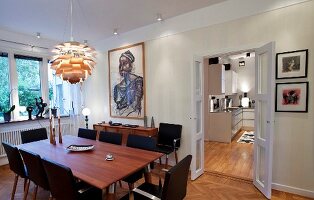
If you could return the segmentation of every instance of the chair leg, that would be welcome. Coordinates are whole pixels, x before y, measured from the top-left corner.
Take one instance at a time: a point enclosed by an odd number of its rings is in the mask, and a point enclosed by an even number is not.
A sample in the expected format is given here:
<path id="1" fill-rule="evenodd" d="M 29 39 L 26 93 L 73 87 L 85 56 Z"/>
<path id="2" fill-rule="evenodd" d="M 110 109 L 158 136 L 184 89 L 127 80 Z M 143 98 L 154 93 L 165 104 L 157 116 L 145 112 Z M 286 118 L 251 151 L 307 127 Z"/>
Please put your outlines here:
<path id="1" fill-rule="evenodd" d="M 122 188 L 122 183 L 120 179 L 119 184 L 120 188 Z"/>
<path id="2" fill-rule="evenodd" d="M 36 185 L 34 189 L 33 196 L 33 200 L 36 200 L 38 189 L 38 185 Z"/>
<path id="3" fill-rule="evenodd" d="M 12 192 L 11 196 L 11 200 L 14 200 L 14 198 L 16 190 L 18 179 L 19 176 L 16 174 L 15 173 L 15 178 Z"/>
<path id="4" fill-rule="evenodd" d="M 176 150 L 175 153 L 174 151 L 175 155 L 176 165 L 178 162 L 178 158 Z"/>
<path id="5" fill-rule="evenodd" d="M 28 195 L 28 192 L 30 184 L 30 180 L 28 180 L 26 184 L 26 187 L 24 191 L 24 195 L 23 200 L 26 200 Z"/>
<path id="6" fill-rule="evenodd" d="M 162 164 L 161 160 L 161 156 L 159 159 L 159 164 L 161 165 Z"/>
<path id="7" fill-rule="evenodd" d="M 129 191 L 132 191 L 134 188 L 134 183 L 128 183 L 129 189 Z"/>
<path id="8" fill-rule="evenodd" d="M 166 158 L 165 169 L 168 169 L 168 157 L 169 157 L 167 153 Z"/>
<path id="9" fill-rule="evenodd" d="M 24 189 L 23 187 L 24 191 L 25 191 L 27 183 L 27 180 L 29 179 L 25 178 L 24 179 Z"/>

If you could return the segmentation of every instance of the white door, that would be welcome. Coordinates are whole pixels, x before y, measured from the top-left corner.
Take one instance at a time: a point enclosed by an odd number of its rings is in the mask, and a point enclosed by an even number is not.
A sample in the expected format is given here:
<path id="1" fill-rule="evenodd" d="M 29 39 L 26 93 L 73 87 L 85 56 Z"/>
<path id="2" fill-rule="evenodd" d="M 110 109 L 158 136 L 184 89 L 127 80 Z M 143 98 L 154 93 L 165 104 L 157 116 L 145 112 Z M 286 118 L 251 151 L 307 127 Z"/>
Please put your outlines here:
<path id="1" fill-rule="evenodd" d="M 194 180 L 198 177 L 204 173 L 204 141 L 203 118 L 203 79 L 203 63 L 202 58 L 194 56 L 191 76 L 192 84 L 191 94 L 192 98 L 191 121 L 191 150 L 192 154 L 191 173 L 191 179 Z"/>
<path id="2" fill-rule="evenodd" d="M 256 103 L 255 114 L 255 132 L 254 155 L 254 168 L 253 181 L 255 186 L 269 199 L 271 198 L 272 170 L 273 139 L 274 115 L 274 98 L 275 86 L 274 82 L 275 80 L 274 76 L 275 72 L 275 43 L 271 42 L 262 47 L 256 50 L 255 71 L 256 69 L 255 88 L 256 93 L 255 99 Z"/>

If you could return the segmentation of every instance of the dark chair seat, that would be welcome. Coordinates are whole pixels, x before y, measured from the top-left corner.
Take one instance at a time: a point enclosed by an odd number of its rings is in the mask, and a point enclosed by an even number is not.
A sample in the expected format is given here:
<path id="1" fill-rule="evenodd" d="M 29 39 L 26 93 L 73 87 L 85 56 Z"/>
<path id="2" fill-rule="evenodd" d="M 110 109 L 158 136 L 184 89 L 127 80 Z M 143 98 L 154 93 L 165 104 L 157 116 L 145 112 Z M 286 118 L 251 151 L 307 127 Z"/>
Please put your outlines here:
<path id="1" fill-rule="evenodd" d="M 166 173 L 164 182 L 163 186 L 159 185 L 155 185 L 150 183 L 143 183 L 138 187 L 134 189 L 132 194 L 134 200 L 144 200 L 153 199 L 153 197 L 163 200 L 183 200 L 186 195 L 187 183 L 189 171 L 190 164 L 192 159 L 192 155 L 188 155 L 182 160 L 168 171 Z M 130 193 L 121 198 L 122 200 L 126 200 L 130 199 Z"/>
<path id="2" fill-rule="evenodd" d="M 169 154 L 173 152 L 174 150 L 173 146 L 168 146 L 157 144 L 156 147 L 155 151 L 166 154 Z"/>
<path id="3" fill-rule="evenodd" d="M 79 128 L 78 133 L 78 137 L 79 137 L 87 139 L 96 140 L 97 135 L 97 131 L 96 130 L 81 128 Z"/>
<path id="4" fill-rule="evenodd" d="M 47 131 L 46 128 L 41 128 L 37 129 L 34 129 L 25 131 L 21 131 L 21 139 L 23 144 L 37 141 L 42 140 L 48 139 L 47 135 Z"/>

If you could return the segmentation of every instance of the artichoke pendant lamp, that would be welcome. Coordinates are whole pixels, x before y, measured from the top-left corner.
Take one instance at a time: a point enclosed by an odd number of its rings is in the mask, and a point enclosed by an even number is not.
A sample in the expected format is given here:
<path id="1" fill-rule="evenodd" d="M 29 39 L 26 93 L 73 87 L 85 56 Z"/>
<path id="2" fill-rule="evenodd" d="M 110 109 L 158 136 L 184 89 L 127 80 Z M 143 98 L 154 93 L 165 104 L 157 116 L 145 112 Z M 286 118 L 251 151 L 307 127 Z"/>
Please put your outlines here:
<path id="1" fill-rule="evenodd" d="M 71 33 L 71 37 L 70 41 L 62 43 L 57 46 L 51 51 L 56 54 L 53 58 L 51 62 L 51 69 L 55 70 L 57 75 L 63 80 L 68 82 L 72 84 L 80 83 L 86 80 L 88 76 L 92 74 L 92 71 L 96 63 L 94 60 L 96 55 L 95 50 L 86 44 L 82 44 L 73 40 L 73 27 L 72 23 L 73 13 L 73 0 L 70 0 Z"/>

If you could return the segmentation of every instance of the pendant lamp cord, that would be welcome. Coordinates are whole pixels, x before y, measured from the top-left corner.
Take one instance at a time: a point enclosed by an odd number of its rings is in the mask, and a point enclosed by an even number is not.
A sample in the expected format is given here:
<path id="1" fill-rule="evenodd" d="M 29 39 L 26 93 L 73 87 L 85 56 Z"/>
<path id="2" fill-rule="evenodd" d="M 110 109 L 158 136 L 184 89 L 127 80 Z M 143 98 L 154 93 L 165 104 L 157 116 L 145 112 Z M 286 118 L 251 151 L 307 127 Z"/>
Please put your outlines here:
<path id="1" fill-rule="evenodd" d="M 73 0 L 70 0 L 70 15 L 71 27 L 70 25 L 71 29 L 71 36 L 70 40 L 73 41 L 74 41 L 73 36 Z"/>

